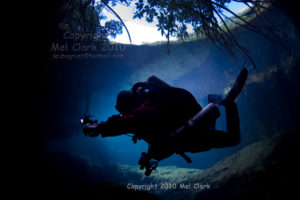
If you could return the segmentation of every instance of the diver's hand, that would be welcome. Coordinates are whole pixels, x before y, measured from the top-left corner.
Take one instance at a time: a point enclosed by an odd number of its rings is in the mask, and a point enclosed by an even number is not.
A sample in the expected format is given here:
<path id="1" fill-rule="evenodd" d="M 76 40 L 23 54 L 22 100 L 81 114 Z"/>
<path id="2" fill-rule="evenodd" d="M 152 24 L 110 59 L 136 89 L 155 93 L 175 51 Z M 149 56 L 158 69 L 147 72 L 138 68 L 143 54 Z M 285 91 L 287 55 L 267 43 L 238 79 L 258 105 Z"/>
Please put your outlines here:
<path id="1" fill-rule="evenodd" d="M 99 134 L 97 130 L 98 124 L 86 124 L 83 129 L 83 132 L 86 137 L 87 135 L 91 137 L 97 137 Z"/>

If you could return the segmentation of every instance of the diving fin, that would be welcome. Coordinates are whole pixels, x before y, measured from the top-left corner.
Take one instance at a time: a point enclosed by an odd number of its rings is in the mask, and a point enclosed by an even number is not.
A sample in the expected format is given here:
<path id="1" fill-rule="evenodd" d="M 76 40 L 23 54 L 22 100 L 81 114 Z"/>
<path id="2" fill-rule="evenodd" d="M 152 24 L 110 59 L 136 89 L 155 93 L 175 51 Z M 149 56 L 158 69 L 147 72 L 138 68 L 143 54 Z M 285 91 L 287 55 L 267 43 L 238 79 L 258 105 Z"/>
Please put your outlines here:
<path id="1" fill-rule="evenodd" d="M 243 68 L 238 75 L 235 82 L 233 86 L 225 98 L 222 103 L 224 105 L 228 104 L 234 101 L 241 92 L 243 88 L 245 85 L 248 75 L 248 70 L 245 68 Z"/>

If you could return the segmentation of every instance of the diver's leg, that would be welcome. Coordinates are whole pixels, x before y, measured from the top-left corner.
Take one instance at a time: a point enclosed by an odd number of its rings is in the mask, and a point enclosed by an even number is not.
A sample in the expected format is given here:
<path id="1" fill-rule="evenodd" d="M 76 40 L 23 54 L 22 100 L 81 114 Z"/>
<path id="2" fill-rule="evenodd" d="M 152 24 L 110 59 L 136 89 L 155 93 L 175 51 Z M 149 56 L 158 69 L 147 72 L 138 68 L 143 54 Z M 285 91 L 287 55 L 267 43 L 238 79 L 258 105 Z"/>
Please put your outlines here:
<path id="1" fill-rule="evenodd" d="M 226 118 L 227 132 L 220 131 L 216 130 L 212 130 L 211 132 L 211 136 L 209 140 L 211 144 L 213 144 L 213 148 L 227 147 L 236 145 L 240 143 L 240 123 L 237 106 L 235 102 L 234 101 L 238 95 L 239 95 L 245 84 L 247 79 L 248 74 L 248 70 L 244 67 L 239 74 L 236 80 L 234 85 L 221 104 L 225 106 Z"/>
<path id="2" fill-rule="evenodd" d="M 214 144 L 213 146 L 214 148 L 227 147 L 236 145 L 240 143 L 240 123 L 237 106 L 236 103 L 232 102 L 225 106 L 227 132 L 215 130 L 216 131 L 212 131 L 212 135 L 213 137 L 212 139 Z"/>
<path id="3" fill-rule="evenodd" d="M 225 107 L 226 116 L 227 134 L 229 134 L 231 138 L 230 144 L 231 143 L 234 145 L 239 143 L 240 141 L 240 121 L 238 113 L 237 104 L 233 102 L 234 103 L 227 104 Z"/>

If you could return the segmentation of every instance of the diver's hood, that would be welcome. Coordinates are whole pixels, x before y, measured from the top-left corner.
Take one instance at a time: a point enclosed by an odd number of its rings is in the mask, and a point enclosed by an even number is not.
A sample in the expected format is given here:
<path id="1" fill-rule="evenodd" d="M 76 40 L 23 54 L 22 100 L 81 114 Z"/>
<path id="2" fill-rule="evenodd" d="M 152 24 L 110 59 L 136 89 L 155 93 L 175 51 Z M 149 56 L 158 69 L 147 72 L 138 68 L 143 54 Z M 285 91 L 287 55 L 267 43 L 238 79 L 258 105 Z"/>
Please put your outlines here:
<path id="1" fill-rule="evenodd" d="M 134 108 L 138 107 L 138 102 L 135 96 L 131 91 L 127 91 L 126 90 L 122 91 L 118 94 L 116 108 L 120 113 L 130 113 Z"/>

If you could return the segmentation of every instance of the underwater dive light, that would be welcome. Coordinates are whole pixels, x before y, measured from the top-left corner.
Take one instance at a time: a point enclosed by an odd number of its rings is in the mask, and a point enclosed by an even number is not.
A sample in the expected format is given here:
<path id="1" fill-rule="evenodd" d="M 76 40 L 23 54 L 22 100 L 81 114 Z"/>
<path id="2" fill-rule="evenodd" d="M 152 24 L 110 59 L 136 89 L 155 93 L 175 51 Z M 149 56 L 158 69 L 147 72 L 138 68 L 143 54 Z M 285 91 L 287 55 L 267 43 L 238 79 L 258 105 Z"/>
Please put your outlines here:
<path id="1" fill-rule="evenodd" d="M 84 125 L 87 124 L 95 124 L 99 121 L 95 120 L 93 120 L 91 119 L 91 115 L 87 115 L 89 116 L 86 116 L 80 119 L 80 123 Z"/>

